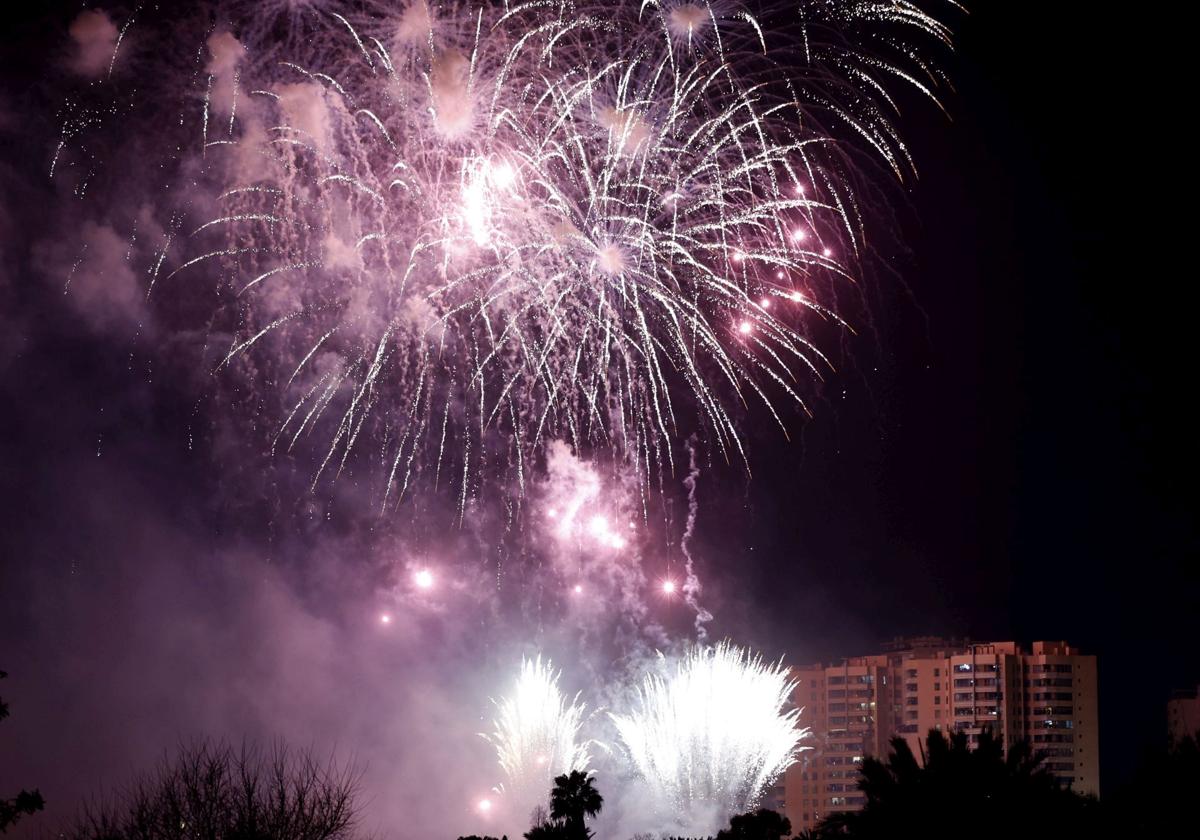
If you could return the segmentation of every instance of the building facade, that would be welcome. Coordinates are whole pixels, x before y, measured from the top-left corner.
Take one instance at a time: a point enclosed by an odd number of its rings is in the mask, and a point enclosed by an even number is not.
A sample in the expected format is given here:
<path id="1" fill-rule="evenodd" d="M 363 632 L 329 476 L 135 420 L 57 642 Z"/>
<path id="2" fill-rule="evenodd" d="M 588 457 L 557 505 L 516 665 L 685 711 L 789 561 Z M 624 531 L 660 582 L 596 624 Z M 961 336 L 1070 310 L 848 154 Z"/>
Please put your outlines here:
<path id="1" fill-rule="evenodd" d="M 1200 685 L 1193 691 L 1176 691 L 1167 703 L 1168 734 L 1171 742 L 1176 742 L 1187 736 L 1197 736 L 1200 732 Z"/>
<path id="2" fill-rule="evenodd" d="M 931 730 L 964 732 L 975 742 L 986 727 L 1003 737 L 1004 746 L 1024 739 L 1046 755 L 1045 766 L 1063 783 L 1082 793 L 1099 794 L 1099 772 L 1096 657 L 1083 655 L 1064 642 L 1036 642 L 1027 650 L 1013 642 L 976 643 L 924 637 L 896 640 L 878 654 L 849 658 L 838 664 L 792 668 L 798 686 L 792 700 L 801 707 L 800 724 L 811 728 L 809 748 L 784 776 L 783 805 L 795 831 L 809 830 L 830 813 L 859 809 L 865 801 L 857 786 L 859 767 L 866 756 L 887 756 L 892 736 L 905 737 L 919 759 L 922 739 Z"/>

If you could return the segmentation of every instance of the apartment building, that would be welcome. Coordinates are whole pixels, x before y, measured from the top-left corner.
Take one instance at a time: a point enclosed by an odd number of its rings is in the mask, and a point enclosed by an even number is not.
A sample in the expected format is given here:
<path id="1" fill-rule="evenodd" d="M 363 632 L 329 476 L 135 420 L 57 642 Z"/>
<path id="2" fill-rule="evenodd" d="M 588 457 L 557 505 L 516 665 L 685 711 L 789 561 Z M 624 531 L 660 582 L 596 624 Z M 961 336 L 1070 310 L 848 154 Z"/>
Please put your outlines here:
<path id="1" fill-rule="evenodd" d="M 865 803 L 857 787 L 858 771 L 865 756 L 886 756 L 892 736 L 903 736 L 920 757 L 920 742 L 929 730 L 960 731 L 976 742 L 985 727 L 1002 736 L 1005 745 L 1024 739 L 1046 754 L 1046 765 L 1061 781 L 1079 792 L 1099 793 L 1099 772 L 1096 657 L 1086 656 L 1064 642 L 1035 642 L 1028 650 L 1013 642 L 971 642 L 922 637 L 895 640 L 876 654 L 849 658 L 836 665 L 815 665 L 792 669 L 798 684 L 793 700 L 801 709 L 800 724 L 812 728 L 810 747 L 784 776 L 783 805 L 794 831 L 808 830 L 830 813 L 857 809 Z"/>
<path id="2" fill-rule="evenodd" d="M 1175 742 L 1187 736 L 1196 736 L 1200 731 L 1200 685 L 1195 690 L 1174 692 L 1167 705 L 1168 730 L 1169 740 Z"/>

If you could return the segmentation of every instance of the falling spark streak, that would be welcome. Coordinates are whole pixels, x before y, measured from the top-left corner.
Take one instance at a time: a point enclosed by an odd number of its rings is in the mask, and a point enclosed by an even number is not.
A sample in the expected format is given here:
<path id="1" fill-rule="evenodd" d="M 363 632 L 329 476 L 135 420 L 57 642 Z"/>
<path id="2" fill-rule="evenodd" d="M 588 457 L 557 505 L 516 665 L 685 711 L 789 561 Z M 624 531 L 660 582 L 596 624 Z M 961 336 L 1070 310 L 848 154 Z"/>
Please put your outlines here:
<path id="1" fill-rule="evenodd" d="M 770 664 L 725 641 L 714 647 L 695 647 L 666 675 L 652 673 L 646 677 L 637 695 L 637 707 L 627 715 L 611 715 L 630 761 L 647 786 L 663 816 L 683 819 L 706 808 L 715 809 L 718 821 L 754 808 L 764 792 L 796 759 L 809 730 L 796 727 L 799 709 L 786 709 L 796 684 L 781 663 Z"/>

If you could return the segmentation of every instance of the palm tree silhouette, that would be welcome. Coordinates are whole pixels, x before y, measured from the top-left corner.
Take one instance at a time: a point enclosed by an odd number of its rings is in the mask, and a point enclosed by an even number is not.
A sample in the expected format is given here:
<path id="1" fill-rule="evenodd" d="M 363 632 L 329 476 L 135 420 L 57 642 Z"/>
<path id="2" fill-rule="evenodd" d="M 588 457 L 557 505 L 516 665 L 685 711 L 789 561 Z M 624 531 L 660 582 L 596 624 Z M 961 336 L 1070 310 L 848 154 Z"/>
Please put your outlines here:
<path id="1" fill-rule="evenodd" d="M 864 807 L 856 812 L 836 813 L 826 818 L 808 837 L 865 840 L 917 836 L 932 840 L 962 838 L 968 824 L 970 835 L 978 840 L 995 840 L 1017 836 L 1032 838 L 1071 836 L 1096 836 L 1086 828 L 1096 820 L 1096 801 L 1063 787 L 1025 741 L 1013 743 L 1005 755 L 1001 739 L 985 729 L 973 747 L 965 733 L 957 732 L 948 737 L 936 729 L 928 734 L 920 761 L 902 736 L 893 738 L 887 760 L 868 756 L 863 763 L 858 786 L 867 799 Z"/>
<path id="2" fill-rule="evenodd" d="M 567 828 L 570 836 L 582 840 L 591 837 L 591 833 L 584 824 L 585 817 L 594 817 L 601 809 L 604 800 L 593 784 L 593 779 L 588 773 L 575 770 L 555 778 L 550 801 L 552 818 L 562 821 Z"/>
<path id="3" fill-rule="evenodd" d="M 730 827 L 722 830 L 716 835 L 716 840 L 781 840 L 791 835 L 791 825 L 789 819 L 770 809 L 759 809 L 753 812 L 737 815 L 731 818 Z"/>

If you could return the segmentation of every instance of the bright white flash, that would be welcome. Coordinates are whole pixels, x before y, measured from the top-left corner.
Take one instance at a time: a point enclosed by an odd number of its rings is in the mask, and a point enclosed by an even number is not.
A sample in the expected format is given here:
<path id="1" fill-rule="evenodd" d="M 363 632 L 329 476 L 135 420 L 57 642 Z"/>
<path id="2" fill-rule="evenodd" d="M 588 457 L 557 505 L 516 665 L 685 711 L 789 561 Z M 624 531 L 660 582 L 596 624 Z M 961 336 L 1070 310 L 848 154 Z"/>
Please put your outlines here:
<path id="1" fill-rule="evenodd" d="M 598 476 L 590 472 L 578 484 L 566 499 L 562 509 L 556 506 L 547 508 L 545 516 L 555 522 L 553 530 L 558 539 L 564 541 L 579 541 L 591 544 L 602 549 L 621 550 L 627 547 L 628 539 L 615 524 L 601 498 L 601 486 Z M 629 529 L 633 531 L 634 525 L 629 522 Z"/>
<path id="2" fill-rule="evenodd" d="M 636 707 L 630 714 L 611 716 L 631 763 L 647 785 L 655 803 L 665 814 L 677 814 L 683 824 L 696 813 L 712 814 L 718 822 L 753 808 L 769 785 L 796 759 L 808 730 L 796 726 L 799 709 L 787 709 L 795 683 L 782 663 L 769 664 L 726 641 L 714 647 L 695 647 L 667 673 L 648 674 L 638 694 Z"/>
<path id="3" fill-rule="evenodd" d="M 497 220 L 498 210 L 497 206 L 502 197 L 514 188 L 517 178 L 516 169 L 507 161 L 494 162 L 488 159 L 475 159 L 467 162 L 464 168 L 464 185 L 462 190 L 461 207 L 462 219 L 477 246 L 491 244 Z"/>
<path id="4" fill-rule="evenodd" d="M 498 760 L 505 777 L 503 792 L 510 804 L 507 810 L 511 814 L 525 815 L 548 795 L 554 777 L 576 770 L 586 770 L 590 764 L 589 741 L 581 739 L 580 730 L 585 720 L 586 708 L 578 699 L 564 696 L 559 687 L 560 672 L 540 657 L 523 660 L 519 674 L 509 693 L 495 703 L 496 711 L 492 734 L 483 736 L 496 748 Z"/>
<path id="5" fill-rule="evenodd" d="M 491 177 L 494 184 L 498 189 L 505 190 L 512 186 L 516 177 L 516 173 L 512 165 L 506 162 L 502 162 L 491 167 Z"/>

